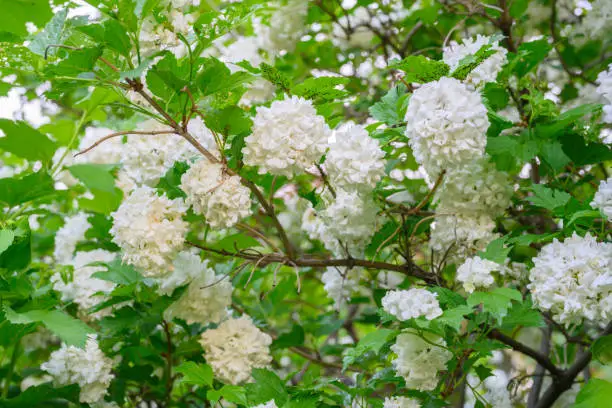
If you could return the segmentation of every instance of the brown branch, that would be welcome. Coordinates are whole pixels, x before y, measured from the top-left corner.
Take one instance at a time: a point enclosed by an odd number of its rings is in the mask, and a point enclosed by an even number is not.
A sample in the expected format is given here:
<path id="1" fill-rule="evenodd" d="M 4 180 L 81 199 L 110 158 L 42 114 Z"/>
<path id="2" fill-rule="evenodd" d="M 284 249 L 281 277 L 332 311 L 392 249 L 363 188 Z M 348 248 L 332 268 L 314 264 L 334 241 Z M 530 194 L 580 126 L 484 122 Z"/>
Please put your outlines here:
<path id="1" fill-rule="evenodd" d="M 333 197 L 336 198 L 336 192 L 329 182 L 328 176 L 327 175 L 319 164 L 315 164 L 316 167 L 319 172 L 324 184 L 329 190 Z"/>
<path id="2" fill-rule="evenodd" d="M 128 135 L 132 134 L 137 135 L 153 135 L 172 134 L 176 134 L 175 130 L 169 129 L 168 130 L 158 131 L 139 131 L 135 130 L 125 131 L 116 132 L 103 137 L 90 146 L 75 154 L 74 157 L 84 154 L 90 151 L 105 141 L 112 138 L 124 135 Z"/>

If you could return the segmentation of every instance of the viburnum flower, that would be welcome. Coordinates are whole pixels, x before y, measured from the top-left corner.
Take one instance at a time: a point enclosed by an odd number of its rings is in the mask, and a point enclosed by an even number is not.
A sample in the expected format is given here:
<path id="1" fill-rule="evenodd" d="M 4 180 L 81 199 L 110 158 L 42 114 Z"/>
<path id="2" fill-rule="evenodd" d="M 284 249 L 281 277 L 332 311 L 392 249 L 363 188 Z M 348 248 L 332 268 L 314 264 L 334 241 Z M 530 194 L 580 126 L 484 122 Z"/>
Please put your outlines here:
<path id="1" fill-rule="evenodd" d="M 493 41 L 490 37 L 479 35 L 474 38 L 464 38 L 462 44 L 452 41 L 449 46 L 445 47 L 443 51 L 443 61 L 454 71 L 459 65 L 462 60 L 470 55 L 476 54 L 482 47 L 489 44 L 491 47 L 488 49 L 496 52 L 486 59 L 467 75 L 465 81 L 476 86 L 495 81 L 498 74 L 507 61 L 507 50 L 499 45 L 499 41 Z"/>
<path id="2" fill-rule="evenodd" d="M 602 180 L 592 202 L 590 203 L 591 207 L 599 209 L 608 219 L 612 221 L 612 176 L 606 180 Z"/>
<path id="3" fill-rule="evenodd" d="M 308 0 L 289 0 L 285 2 L 277 2 L 275 9 L 269 19 L 268 25 L 258 21 L 254 26 L 255 33 L 256 37 L 260 39 L 260 47 L 273 55 L 279 54 L 282 50 L 289 51 L 293 51 L 303 32 L 308 11 Z"/>
<path id="4" fill-rule="evenodd" d="M 353 293 L 358 292 L 360 280 L 364 272 L 363 268 L 357 267 L 351 269 L 347 268 L 328 267 L 321 277 L 321 281 L 323 282 L 325 291 L 327 292 L 328 297 L 334 300 L 336 308 L 343 306 Z"/>
<path id="5" fill-rule="evenodd" d="M 603 108 L 604 114 L 603 121 L 608 123 L 612 123 L 612 64 L 610 64 L 607 70 L 600 72 L 597 78 L 597 82 L 598 86 L 596 90 L 598 94 L 602 96 L 606 102 L 605 106 Z"/>
<path id="6" fill-rule="evenodd" d="M 415 157 L 416 161 L 422 165 L 431 177 L 435 177 L 444 169 L 450 170 L 472 162 L 483 157 L 487 139 L 486 132 L 489 126 L 487 111 L 478 92 L 470 90 L 466 85 L 453 78 L 444 77 L 439 80 L 425 84 L 414 91 L 410 99 L 405 118 L 407 123 L 406 134 Z"/>
<path id="7" fill-rule="evenodd" d="M 325 167 L 329 175 L 330 180 L 333 185 L 346 190 L 356 189 L 365 190 L 372 190 L 385 174 L 385 152 L 380 148 L 377 140 L 370 137 L 367 131 L 361 125 L 345 124 L 334 131 L 333 141 L 326 156 Z"/>
<path id="8" fill-rule="evenodd" d="M 422 334 L 427 340 L 427 341 L 420 337 L 415 330 L 410 329 L 397 336 L 396 342 L 390 349 L 398 356 L 392 363 L 398 375 L 402 376 L 405 380 L 407 388 L 423 391 L 429 391 L 434 389 L 438 382 L 438 372 L 446 369 L 446 364 L 452 357 L 452 353 L 445 348 L 446 342 L 441 337 L 426 332 Z"/>
<path id="9" fill-rule="evenodd" d="M 251 214 L 251 208 L 250 191 L 246 186 L 242 185 L 240 177 L 236 175 L 230 176 L 221 163 L 213 163 L 204 158 L 194 163 L 181 178 L 181 189 L 187 194 L 186 203 L 193 207 L 194 212 L 204 215 L 208 224 L 213 227 L 226 228 L 230 227 Z"/>
<path id="10" fill-rule="evenodd" d="M 176 255 L 172 262 L 172 272 L 164 276 L 157 278 L 156 281 L 158 284 L 157 292 L 162 295 L 171 295 L 174 291 L 176 289 L 189 283 L 201 275 L 203 271 L 208 270 L 208 261 L 206 260 L 202 261 L 200 257 L 194 253 L 184 250 Z"/>
<path id="11" fill-rule="evenodd" d="M 114 222 L 110 231 L 114 242 L 123 250 L 123 260 L 141 269 L 144 276 L 151 277 L 160 277 L 172 271 L 172 260 L 182 248 L 189 225 L 181 219 L 187 209 L 182 199 L 168 199 L 165 194 L 157 195 L 156 191 L 149 187 L 144 186 L 136 189 L 122 202 L 117 211 L 111 214 Z"/>
<path id="12" fill-rule="evenodd" d="M 78 242 L 85 240 L 85 233 L 92 227 L 88 220 L 89 215 L 85 213 L 79 213 L 72 216 L 66 217 L 64 225 L 59 229 L 55 235 L 54 257 L 57 263 L 62 264 L 69 264 L 73 258 L 76 247 Z"/>
<path id="13" fill-rule="evenodd" d="M 405 321 L 413 318 L 417 318 L 423 315 L 429 321 L 443 314 L 437 299 L 437 294 L 428 291 L 424 289 L 415 288 L 407 290 L 393 290 L 386 293 L 381 302 L 384 310 L 393 315 L 401 321 Z"/>
<path id="14" fill-rule="evenodd" d="M 406 397 L 387 397 L 384 401 L 383 408 L 421 408 L 421 402 L 418 400 Z"/>
<path id="15" fill-rule="evenodd" d="M 318 115 L 311 102 L 302 98 L 294 96 L 280 101 L 274 101 L 270 107 L 258 107 L 254 120 L 251 134 L 245 138 L 245 146 L 243 150 L 245 164 L 258 167 L 259 174 L 267 173 L 291 177 L 295 174 L 302 173 L 320 160 L 327 147 L 327 142 L 331 131 L 325 122 L 324 118 Z"/>
<path id="16" fill-rule="evenodd" d="M 234 385 L 246 382 L 251 380 L 251 372 L 253 368 L 266 368 L 272 360 L 269 348 L 272 342 L 272 338 L 257 328 L 248 316 L 243 316 L 239 318 L 224 321 L 215 329 L 209 329 L 202 333 L 200 342 L 205 352 L 206 361 L 211 366 L 216 377 L 222 381 Z"/>
<path id="17" fill-rule="evenodd" d="M 446 255 L 449 260 L 462 260 L 474 255 L 477 251 L 484 250 L 490 242 L 497 238 L 498 234 L 493 233 L 495 226 L 495 222 L 489 215 L 483 214 L 479 215 L 469 214 L 453 214 L 443 213 L 436 216 L 435 221 L 431 227 L 430 246 L 438 256 L 442 257 Z"/>
<path id="18" fill-rule="evenodd" d="M 85 348 L 83 349 L 63 344 L 59 350 L 54 351 L 51 355 L 49 360 L 41 365 L 41 369 L 49 373 L 53 378 L 55 384 L 61 386 L 76 384 L 80 386 L 80 395 L 79 400 L 83 403 L 95 403 L 102 400 L 110 383 L 114 376 L 111 372 L 113 364 L 111 359 L 107 358 L 99 348 L 98 344 L 94 337 L 90 336 L 87 340 Z"/>
<path id="19" fill-rule="evenodd" d="M 540 309 L 550 311 L 555 319 L 560 323 L 567 325 L 581 323 L 584 319 L 597 323 L 606 324 L 612 317 L 612 243 L 599 243 L 589 234 L 581 238 L 575 232 L 572 237 L 566 238 L 562 243 L 556 239 L 551 243 L 543 247 L 537 257 L 533 259 L 534 265 L 529 274 L 530 283 L 528 287 L 531 291 L 535 305 Z"/>
<path id="20" fill-rule="evenodd" d="M 466 259 L 464 263 L 458 268 L 456 277 L 458 281 L 462 283 L 465 290 L 470 293 L 474 291 L 477 288 L 487 288 L 492 286 L 495 282 L 492 272 L 501 272 L 504 267 L 492 261 L 475 256 L 471 258 Z"/>

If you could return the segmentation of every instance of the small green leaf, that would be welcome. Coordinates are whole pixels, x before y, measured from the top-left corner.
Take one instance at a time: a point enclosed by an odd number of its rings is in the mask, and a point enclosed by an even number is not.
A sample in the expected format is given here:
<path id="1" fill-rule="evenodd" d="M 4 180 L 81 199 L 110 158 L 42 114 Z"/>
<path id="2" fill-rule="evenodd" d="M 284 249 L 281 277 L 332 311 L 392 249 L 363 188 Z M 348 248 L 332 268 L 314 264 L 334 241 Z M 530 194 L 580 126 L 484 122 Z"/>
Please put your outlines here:
<path id="1" fill-rule="evenodd" d="M 461 329 L 461 325 L 465 318 L 464 316 L 469 314 L 473 312 L 472 308 L 465 305 L 460 305 L 451 309 L 445 310 L 441 316 L 435 319 L 435 320 L 452 328 L 457 332 Z"/>
<path id="2" fill-rule="evenodd" d="M 278 406 L 282 406 L 288 401 L 288 395 L 282 380 L 274 373 L 268 370 L 255 368 L 257 369 L 253 369 L 252 374 L 254 381 L 253 383 L 246 384 L 245 388 L 248 401 L 253 405 L 265 403 L 271 400 L 274 400 Z"/>
<path id="3" fill-rule="evenodd" d="M 376 103 L 369 108 L 370 114 L 376 119 L 389 125 L 395 125 L 403 121 L 409 96 L 406 92 L 406 88 L 402 83 L 392 89 Z"/>
<path id="4" fill-rule="evenodd" d="M 0 10 L 2 10 L 2 14 L 0 18 L 0 39 L 4 41 L 9 39 L 15 41 L 27 35 L 26 22 L 35 23 L 39 28 L 46 24 L 53 16 L 49 1 L 45 0 L 0 0 Z"/>
<path id="5" fill-rule="evenodd" d="M 289 332 L 280 334 L 277 339 L 275 339 L 271 346 L 272 349 L 280 349 L 303 345 L 305 340 L 305 333 L 303 327 L 299 325 L 295 324 Z"/>
<path id="6" fill-rule="evenodd" d="M 592 378 L 582 388 L 576 397 L 576 399 L 573 408 L 609 408 L 612 400 L 612 383 L 598 378 Z"/>
<path id="7" fill-rule="evenodd" d="M 339 77 L 318 77 L 316 78 L 308 78 L 303 82 L 293 87 L 292 92 L 294 95 L 301 96 L 307 99 L 315 100 L 321 102 L 331 101 L 346 96 L 347 92 L 336 88 L 339 86 L 343 86 L 349 83 L 349 78 Z"/>
<path id="8" fill-rule="evenodd" d="M 387 329 L 379 329 L 370 333 L 359 340 L 358 344 L 347 352 L 343 359 L 343 364 L 345 369 L 352 364 L 361 356 L 370 351 L 378 353 L 383 346 L 397 336 L 399 332 L 395 330 Z"/>
<path id="9" fill-rule="evenodd" d="M 485 251 L 481 251 L 477 254 L 480 258 L 489 260 L 498 264 L 503 265 L 508 257 L 508 255 L 513 248 L 506 245 L 506 238 L 498 238 L 489 243 Z"/>
<path id="10" fill-rule="evenodd" d="M 50 162 L 56 149 L 56 144 L 43 134 L 29 126 L 26 122 L 20 121 L 14 121 L 7 119 L 0 119 L 0 129 L 4 132 L 5 136 L 0 138 L 0 149 L 7 151 L 25 159 L 33 161 L 41 160 L 44 164 Z"/>
<path id="11" fill-rule="evenodd" d="M 269 81 L 278 87 L 286 93 L 290 93 L 291 87 L 291 79 L 274 67 L 263 62 L 260 66 L 262 77 Z"/>
<path id="12" fill-rule="evenodd" d="M 522 302 L 522 295 L 517 290 L 506 288 L 498 288 L 490 292 L 473 292 L 467 300 L 468 306 L 473 307 L 478 305 L 482 305 L 483 311 L 488 312 L 500 322 L 507 314 L 512 305 L 513 300 L 520 302 Z"/>
<path id="13" fill-rule="evenodd" d="M 77 164 L 67 168 L 73 176 L 80 180 L 85 186 L 91 190 L 98 190 L 110 193 L 113 193 L 115 189 L 115 180 L 111 172 L 116 167 L 115 165 L 101 164 Z"/>
<path id="14" fill-rule="evenodd" d="M 400 61 L 396 60 L 392 60 L 389 68 L 401 70 L 405 73 L 404 80 L 409 83 L 425 83 L 435 81 L 449 74 L 450 68 L 446 63 L 439 61 L 431 60 L 421 55 L 418 56 L 409 56 Z"/>
<path id="15" fill-rule="evenodd" d="M 191 384 L 212 386 L 213 380 L 213 372 L 211 367 L 206 364 L 198 364 L 194 362 L 190 361 L 184 362 L 175 369 L 176 372 L 183 374 L 182 382 Z"/>
<path id="16" fill-rule="evenodd" d="M 143 279 L 142 275 L 130 265 L 122 263 L 121 259 L 118 258 L 107 264 L 107 270 L 95 272 L 91 277 L 112 282 L 121 285 L 128 285 L 142 281 Z"/>
<path id="17" fill-rule="evenodd" d="M 498 51 L 491 49 L 491 44 L 485 44 L 474 54 L 467 55 L 462 59 L 460 60 L 459 64 L 451 74 L 452 77 L 461 80 L 465 80 L 470 73 L 475 69 L 483 62 Z"/>
<path id="18" fill-rule="evenodd" d="M 603 364 L 607 364 L 612 362 L 612 335 L 609 335 L 598 338 L 591 346 L 591 351 L 595 359 Z"/>
<path id="19" fill-rule="evenodd" d="M 0 231 L 0 254 L 1 254 L 11 246 L 15 237 L 15 233 L 11 230 L 7 229 L 3 229 L 1 230 Z"/>
<path id="20" fill-rule="evenodd" d="M 532 186 L 532 191 L 534 192 L 534 196 L 527 198 L 533 205 L 547 209 L 551 211 L 559 207 L 565 206 L 571 198 L 571 195 L 561 190 L 555 190 L 542 185 L 537 184 Z"/>

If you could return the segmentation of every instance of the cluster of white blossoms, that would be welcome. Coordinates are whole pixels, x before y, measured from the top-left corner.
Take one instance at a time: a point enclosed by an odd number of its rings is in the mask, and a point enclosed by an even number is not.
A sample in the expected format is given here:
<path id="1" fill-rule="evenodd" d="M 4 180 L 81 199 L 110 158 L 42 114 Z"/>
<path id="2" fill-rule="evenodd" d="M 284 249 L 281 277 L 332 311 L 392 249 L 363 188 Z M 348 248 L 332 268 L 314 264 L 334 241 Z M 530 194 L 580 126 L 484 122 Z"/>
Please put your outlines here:
<path id="1" fill-rule="evenodd" d="M 504 266 L 498 264 L 489 260 L 480 258 L 479 256 L 475 256 L 465 260 L 465 261 L 457 270 L 456 279 L 463 284 L 463 289 L 470 293 L 472 292 L 477 288 L 490 288 L 495 282 L 492 272 L 503 272 Z"/>
<path id="2" fill-rule="evenodd" d="M 590 203 L 591 207 L 599 209 L 608 219 L 608 220 L 612 221 L 612 176 L 606 180 L 602 180 L 594 197 L 592 202 Z"/>
<path id="3" fill-rule="evenodd" d="M 66 346 L 64 343 L 59 350 L 54 351 L 51 355 L 49 360 L 41 365 L 41 369 L 49 373 L 53 378 L 55 384 L 61 386 L 73 384 L 78 384 L 81 390 L 79 400 L 83 403 L 95 403 L 102 400 L 110 383 L 114 376 L 111 372 L 112 368 L 112 360 L 106 357 L 99 347 L 95 337 L 91 336 L 87 340 L 85 348 L 83 349 L 73 346 Z"/>
<path id="4" fill-rule="evenodd" d="M 492 232 L 495 227 L 495 223 L 489 215 L 485 214 L 473 215 L 457 213 L 458 214 L 438 213 L 436 220 L 431 227 L 430 247 L 441 257 L 447 256 L 449 260 L 463 260 L 480 250 L 484 250 L 489 243 L 499 236 Z"/>
<path id="5" fill-rule="evenodd" d="M 215 329 L 206 330 L 201 336 L 200 342 L 205 352 L 206 361 L 212 368 L 216 377 L 227 383 L 236 385 L 251 380 L 251 372 L 253 368 L 266 368 L 272 360 L 269 348 L 272 342 L 271 337 L 257 328 L 249 317 L 243 316 L 235 319 L 229 319 L 223 322 Z"/>
<path id="6" fill-rule="evenodd" d="M 597 78 L 597 82 L 598 86 L 596 90 L 598 94 L 602 96 L 606 103 L 603 108 L 604 114 L 603 121 L 607 123 L 612 123 L 612 64 L 610 64 L 607 70 L 600 72 Z"/>
<path id="7" fill-rule="evenodd" d="M 437 298 L 437 294 L 428 291 L 424 289 L 415 288 L 407 290 L 396 290 L 388 291 L 382 299 L 382 305 L 384 310 L 397 318 L 398 320 L 403 321 L 423 316 L 428 320 L 432 320 L 442 315 L 442 311 Z"/>
<path id="8" fill-rule="evenodd" d="M 139 42 L 141 54 L 148 56 L 160 51 L 161 50 L 169 50 L 174 53 L 177 57 L 183 57 L 188 51 L 187 46 L 181 41 L 180 36 L 187 37 L 191 31 L 191 27 L 197 18 L 197 13 L 190 10 L 191 6 L 196 5 L 200 1 L 188 0 L 162 0 L 158 5 L 162 8 L 162 12 L 158 15 L 159 20 L 153 16 L 147 17 L 143 22 L 140 31 Z"/>
<path id="9" fill-rule="evenodd" d="M 385 152 L 381 149 L 377 140 L 370 137 L 368 133 L 363 126 L 350 124 L 346 124 L 335 130 L 333 134 L 333 140 L 329 146 L 329 150 L 326 156 L 325 166 L 332 184 L 343 189 L 349 189 L 372 190 L 385 174 Z"/>
<path id="10" fill-rule="evenodd" d="M 589 234 L 582 238 L 575 233 L 572 237 L 560 242 L 556 239 L 551 243 L 543 247 L 537 257 L 533 259 L 534 265 L 529 274 L 530 283 L 528 287 L 531 291 L 535 303 L 540 309 L 550 311 L 555 319 L 560 323 L 568 325 L 581 322 L 585 319 L 594 322 L 603 324 L 609 321 L 612 316 L 612 243 L 599 243 Z"/>
<path id="11" fill-rule="evenodd" d="M 498 74 L 507 61 L 507 50 L 499 45 L 499 41 L 492 41 L 492 38 L 478 34 L 475 38 L 467 38 L 463 40 L 462 44 L 452 41 L 449 46 L 445 47 L 443 51 L 443 61 L 450 66 L 452 72 L 456 69 L 464 58 L 477 53 L 483 46 L 490 45 L 489 50 L 496 52 L 486 59 L 467 75 L 465 81 L 476 86 L 483 85 L 488 82 L 494 82 Z"/>
<path id="12" fill-rule="evenodd" d="M 86 232 L 91 226 L 88 220 L 88 214 L 84 213 L 79 213 L 72 216 L 66 217 L 64 225 L 55 233 L 54 257 L 57 263 L 62 264 L 69 264 L 73 258 L 76 249 L 77 243 L 84 240 Z"/>
<path id="13" fill-rule="evenodd" d="M 155 190 L 149 187 L 144 186 L 136 189 L 122 202 L 116 212 L 112 213 L 113 223 L 110 233 L 113 237 L 113 241 L 122 249 L 123 260 L 139 268 L 144 276 L 151 277 L 160 277 L 172 271 L 172 261 L 178 252 L 182 249 L 188 228 L 187 222 L 183 221 L 182 217 L 186 210 L 182 199 L 168 199 L 165 194 L 159 196 Z"/>
<path id="14" fill-rule="evenodd" d="M 389 397 L 384 400 L 383 408 L 421 408 L 421 402 L 418 400 L 406 397 Z"/>
<path id="15" fill-rule="evenodd" d="M 197 255 L 190 254 L 189 258 L 178 263 L 174 261 L 175 269 L 171 275 L 177 274 L 176 265 L 185 266 L 191 269 L 189 273 L 193 278 L 186 290 L 177 301 L 170 305 L 164 316 L 169 320 L 175 317 L 185 320 L 188 324 L 197 323 L 204 325 L 211 323 L 218 323 L 228 316 L 227 308 L 231 305 L 232 285 L 228 278 L 216 275 L 214 270 L 208 266 L 208 261 L 201 261 Z M 164 285 L 166 290 L 169 285 Z M 183 254 L 184 259 L 187 254 Z"/>
<path id="16" fill-rule="evenodd" d="M 162 295 L 171 295 L 175 289 L 188 284 L 202 274 L 202 271 L 207 269 L 208 261 L 202 261 L 199 256 L 186 250 L 183 250 L 176 255 L 172 262 L 172 273 L 160 277 L 156 279 L 158 285 L 157 292 Z"/>
<path id="17" fill-rule="evenodd" d="M 70 263 L 74 268 L 71 281 L 65 282 L 60 273 L 56 272 L 51 278 L 54 290 L 60 292 L 62 301 L 74 301 L 78 306 L 80 315 L 88 316 L 88 309 L 107 299 L 102 293 L 108 294 L 114 289 L 115 285 L 114 283 L 92 277 L 94 273 L 105 270 L 104 266 L 90 264 L 99 262 L 108 263 L 114 260 L 116 256 L 115 254 L 101 249 L 97 249 L 87 252 L 78 252 Z M 110 309 L 106 309 L 89 315 L 92 319 L 98 319 L 110 313 Z"/>
<path id="18" fill-rule="evenodd" d="M 333 299 L 336 308 L 340 308 L 354 293 L 360 291 L 360 281 L 364 274 L 363 268 L 358 267 L 352 268 L 328 267 L 321 277 L 326 292 L 329 298 Z"/>
<path id="19" fill-rule="evenodd" d="M 431 177 L 435 178 L 444 168 L 448 171 L 474 161 L 482 157 L 484 153 L 487 139 L 486 132 L 489 126 L 487 111 L 478 92 L 471 90 L 463 83 L 453 78 L 444 77 L 439 80 L 425 84 L 413 92 L 409 102 L 405 118 L 407 123 L 406 132 L 410 146 L 418 163 L 422 165 Z"/>
<path id="20" fill-rule="evenodd" d="M 390 349 L 398 356 L 392 363 L 398 375 L 402 376 L 405 380 L 407 388 L 416 389 L 422 391 L 434 390 L 438 382 L 438 372 L 446 369 L 446 364 L 452 357 L 452 353 L 445 348 L 446 342 L 440 337 L 430 333 L 422 333 L 427 341 L 422 338 L 413 329 L 405 331 L 397 337 L 396 342 Z"/>
<path id="21" fill-rule="evenodd" d="M 243 150 L 245 164 L 258 167 L 259 174 L 269 173 L 275 175 L 283 175 L 289 177 L 302 173 L 320 160 L 327 148 L 328 139 L 331 132 L 323 117 L 317 115 L 311 101 L 299 97 L 293 96 L 272 103 L 270 107 L 258 107 L 253 123 L 252 134 L 245 138 L 245 146 Z"/>
<path id="22" fill-rule="evenodd" d="M 268 24 L 264 24 L 260 21 L 255 22 L 254 27 L 255 35 L 259 40 L 261 48 L 269 53 L 275 54 L 283 50 L 292 51 L 295 47 L 303 32 L 308 11 L 308 0 L 289 0 L 285 2 L 279 2 L 275 5 L 274 10 L 269 19 Z"/>
<path id="23" fill-rule="evenodd" d="M 234 225 L 243 218 L 248 217 L 251 213 L 251 204 L 249 188 L 241 184 L 240 176 L 234 175 L 229 175 L 223 165 L 219 163 L 213 163 L 204 158 L 194 163 L 181 178 L 181 189 L 187 194 L 186 204 L 192 206 L 194 212 L 203 215 L 210 226 L 216 228 L 227 228 Z"/>

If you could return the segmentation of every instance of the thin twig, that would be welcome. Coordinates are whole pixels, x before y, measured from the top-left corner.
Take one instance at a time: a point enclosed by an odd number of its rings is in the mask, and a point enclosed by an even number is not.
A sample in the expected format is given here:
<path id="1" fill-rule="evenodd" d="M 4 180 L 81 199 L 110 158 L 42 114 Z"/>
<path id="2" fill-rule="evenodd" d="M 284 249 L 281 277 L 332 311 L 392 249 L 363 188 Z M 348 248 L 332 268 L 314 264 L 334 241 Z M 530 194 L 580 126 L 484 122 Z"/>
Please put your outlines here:
<path id="1" fill-rule="evenodd" d="M 137 135 L 153 135 L 172 134 L 176 134 L 175 130 L 169 129 L 168 130 L 156 131 L 139 131 L 135 130 L 125 131 L 116 132 L 103 137 L 88 147 L 82 150 L 75 154 L 74 157 L 84 154 L 90 151 L 105 141 L 112 138 L 124 135 L 128 135 L 132 134 Z"/>

